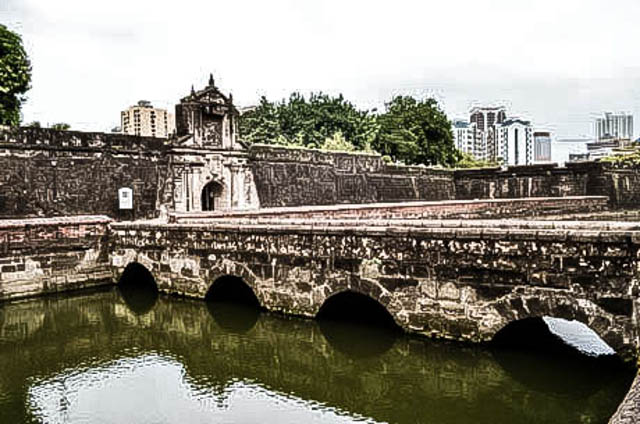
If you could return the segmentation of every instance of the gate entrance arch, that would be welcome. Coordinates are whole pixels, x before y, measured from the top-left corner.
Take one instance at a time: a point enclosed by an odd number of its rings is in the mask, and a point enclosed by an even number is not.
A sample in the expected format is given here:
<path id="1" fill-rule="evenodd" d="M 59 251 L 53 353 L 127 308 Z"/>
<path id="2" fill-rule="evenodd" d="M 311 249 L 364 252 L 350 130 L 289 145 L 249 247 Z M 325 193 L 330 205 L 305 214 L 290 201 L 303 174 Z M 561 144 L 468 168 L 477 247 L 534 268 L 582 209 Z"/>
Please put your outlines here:
<path id="1" fill-rule="evenodd" d="M 219 182 L 212 181 L 205 185 L 202 191 L 201 198 L 201 211 L 213 211 L 220 208 L 220 206 L 218 203 L 223 191 L 223 187 Z"/>

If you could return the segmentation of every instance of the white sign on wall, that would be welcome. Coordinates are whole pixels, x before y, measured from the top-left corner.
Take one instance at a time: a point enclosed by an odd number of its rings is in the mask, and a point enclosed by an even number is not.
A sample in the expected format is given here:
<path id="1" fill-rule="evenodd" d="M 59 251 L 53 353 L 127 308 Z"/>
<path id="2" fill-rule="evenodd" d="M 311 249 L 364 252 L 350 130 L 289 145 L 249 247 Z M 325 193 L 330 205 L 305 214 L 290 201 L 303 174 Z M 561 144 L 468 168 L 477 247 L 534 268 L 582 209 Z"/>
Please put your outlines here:
<path id="1" fill-rule="evenodd" d="M 130 210 L 133 209 L 133 192 L 131 188 L 120 188 L 118 191 L 119 209 L 126 209 Z"/>

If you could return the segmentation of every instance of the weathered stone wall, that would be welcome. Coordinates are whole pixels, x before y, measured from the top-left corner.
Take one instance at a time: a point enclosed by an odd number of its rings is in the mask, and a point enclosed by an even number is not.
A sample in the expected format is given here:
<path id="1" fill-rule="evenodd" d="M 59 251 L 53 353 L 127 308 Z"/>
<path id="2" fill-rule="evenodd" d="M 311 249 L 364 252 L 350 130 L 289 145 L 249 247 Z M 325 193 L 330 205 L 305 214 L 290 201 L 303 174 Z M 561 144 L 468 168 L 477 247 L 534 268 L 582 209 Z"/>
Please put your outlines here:
<path id="1" fill-rule="evenodd" d="M 168 179 L 168 161 L 162 153 L 166 148 L 163 139 L 129 136 L 117 134 L 89 133 L 43 129 L 4 129 L 0 133 L 0 217 L 60 216 L 86 214 L 104 214 L 120 219 L 149 218 L 156 216 Z M 134 211 L 119 211 L 117 193 L 120 187 L 133 188 Z"/>
<path id="2" fill-rule="evenodd" d="M 113 224 L 111 259 L 117 274 L 132 262 L 141 263 L 152 272 L 161 290 L 203 298 L 211 283 L 221 275 L 241 276 L 253 289 L 263 306 L 272 310 L 313 317 L 327 298 L 349 289 L 368 295 L 386 307 L 401 327 L 408 331 L 432 336 L 471 341 L 487 341 L 509 322 L 530 317 L 548 316 L 579 320 L 590 326 L 610 345 L 628 359 L 635 355 L 637 346 L 635 321 L 640 233 L 634 230 L 586 230 L 556 223 L 550 228 L 547 222 L 539 228 L 528 222 L 525 227 L 492 228 L 493 224 L 455 228 L 465 223 L 433 221 L 434 227 L 375 227 L 371 221 L 349 227 L 298 225 L 263 225 L 241 226 L 232 224 L 194 225 Z"/>
<path id="3" fill-rule="evenodd" d="M 499 168 L 460 170 L 455 171 L 456 199 L 483 199 L 506 198 L 582 196 L 588 194 L 605 195 L 597 190 L 593 193 L 589 193 L 588 186 L 590 169 L 578 166 L 559 168 L 553 164 L 549 165 L 515 166 L 504 169 Z"/>
<path id="4" fill-rule="evenodd" d="M 610 197 L 610 205 L 616 207 L 631 207 L 640 205 L 640 168 L 615 169 L 608 165 L 594 162 L 580 163 L 570 163 L 561 168 L 553 164 L 480 169 L 450 170 L 391 165 L 384 162 L 379 155 L 356 153 L 326 152 L 316 150 L 254 145 L 248 151 L 261 207 L 292 207 L 306 205 L 353 204 L 387 202 L 489 199 L 502 199 L 580 196 L 590 195 Z"/>
<path id="5" fill-rule="evenodd" d="M 638 208 L 640 205 L 640 166 L 634 166 L 614 167 L 608 164 L 603 167 L 603 185 L 602 190 L 608 192 L 612 203 L 621 208 Z"/>
<path id="6" fill-rule="evenodd" d="M 9 220 L 0 220 L 0 301 L 89 287 L 112 283 L 113 277 L 106 249 L 110 219 L 105 216 L 79 216 L 71 218 L 61 218 Z"/>
<path id="7" fill-rule="evenodd" d="M 363 203 L 390 202 L 417 200 L 447 200 L 455 198 L 452 171 L 430 169 L 422 167 L 410 167 L 389 165 L 384 162 L 379 155 L 327 152 L 316 150 L 254 145 L 248 150 L 261 207 L 266 207 Z"/>

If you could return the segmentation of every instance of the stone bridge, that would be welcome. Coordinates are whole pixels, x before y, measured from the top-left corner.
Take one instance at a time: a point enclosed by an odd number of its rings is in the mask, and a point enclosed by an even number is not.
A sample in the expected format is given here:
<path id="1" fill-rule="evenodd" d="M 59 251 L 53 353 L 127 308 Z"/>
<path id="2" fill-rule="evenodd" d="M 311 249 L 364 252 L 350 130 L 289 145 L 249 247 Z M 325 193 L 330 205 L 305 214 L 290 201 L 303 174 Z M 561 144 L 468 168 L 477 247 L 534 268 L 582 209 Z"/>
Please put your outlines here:
<path id="1" fill-rule="evenodd" d="M 548 316 L 583 321 L 626 359 L 635 357 L 637 344 L 636 332 L 640 232 L 633 224 L 524 221 L 505 221 L 407 220 L 384 222 L 373 220 L 277 220 L 255 224 L 227 219 L 184 224 L 136 223 L 112 223 L 109 248 L 110 260 L 117 278 L 132 261 L 141 264 L 151 271 L 160 289 L 169 293 L 204 298 L 212 284 L 220 277 L 230 275 L 241 277 L 253 290 L 264 308 L 278 312 L 313 317 L 329 297 L 348 291 L 360 293 L 377 301 L 388 310 L 398 325 L 407 331 L 430 336 L 474 342 L 488 341 L 509 323 L 526 318 Z"/>

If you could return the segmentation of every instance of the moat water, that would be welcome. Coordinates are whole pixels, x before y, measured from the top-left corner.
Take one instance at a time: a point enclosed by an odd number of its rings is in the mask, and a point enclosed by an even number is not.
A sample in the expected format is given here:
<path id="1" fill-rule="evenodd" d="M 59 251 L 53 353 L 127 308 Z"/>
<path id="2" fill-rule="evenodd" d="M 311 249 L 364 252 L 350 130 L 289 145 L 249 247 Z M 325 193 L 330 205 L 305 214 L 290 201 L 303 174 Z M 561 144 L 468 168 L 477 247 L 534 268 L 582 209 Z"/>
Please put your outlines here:
<path id="1" fill-rule="evenodd" d="M 508 423 L 606 423 L 627 391 L 633 378 L 633 370 L 597 360 L 432 341 L 348 323 L 315 321 L 283 317 L 240 306 L 146 294 L 134 296 L 111 290 L 0 304 L 0 423 L 42 422 L 49 423 Z"/>

